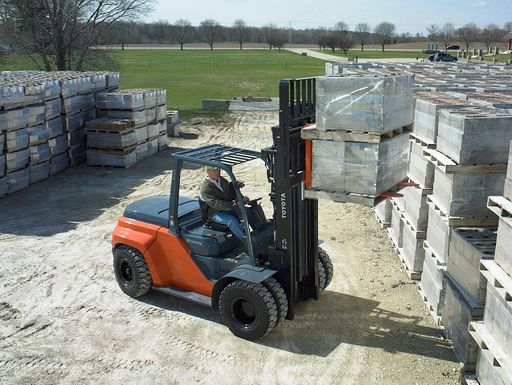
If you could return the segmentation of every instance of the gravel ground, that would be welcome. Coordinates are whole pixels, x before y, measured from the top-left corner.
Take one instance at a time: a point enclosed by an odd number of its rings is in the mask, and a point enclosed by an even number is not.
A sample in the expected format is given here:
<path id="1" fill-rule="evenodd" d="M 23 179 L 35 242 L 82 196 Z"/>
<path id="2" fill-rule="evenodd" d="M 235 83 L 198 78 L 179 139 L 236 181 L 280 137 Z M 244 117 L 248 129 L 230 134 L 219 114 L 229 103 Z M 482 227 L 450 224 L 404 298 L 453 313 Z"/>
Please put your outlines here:
<path id="1" fill-rule="evenodd" d="M 295 321 L 287 321 L 259 342 L 250 342 L 234 337 L 212 310 L 155 292 L 136 300 L 123 295 L 114 279 L 110 246 L 111 232 L 127 204 L 146 196 L 169 193 L 170 153 L 176 148 L 186 148 L 214 142 L 259 149 L 271 143 L 270 125 L 277 123 L 277 113 L 231 113 L 218 120 L 192 120 L 182 124 L 183 138 L 172 140 L 170 148 L 126 170 L 81 166 L 73 168 L 0 201 L 0 384 L 126 383 L 132 384 L 331 384 L 458 384 L 460 366 L 454 359 L 450 342 L 444 339 L 428 313 L 413 282 L 408 279 L 385 233 L 379 227 L 369 207 L 320 201 L 319 230 L 324 248 L 333 258 L 335 274 L 331 284 L 318 301 L 311 300 L 297 305 Z M 267 197 L 268 186 L 263 165 L 246 164 L 235 170 L 238 177 L 246 182 L 245 195 Z M 197 193 L 200 170 L 189 169 L 183 187 L 191 194 Z"/>

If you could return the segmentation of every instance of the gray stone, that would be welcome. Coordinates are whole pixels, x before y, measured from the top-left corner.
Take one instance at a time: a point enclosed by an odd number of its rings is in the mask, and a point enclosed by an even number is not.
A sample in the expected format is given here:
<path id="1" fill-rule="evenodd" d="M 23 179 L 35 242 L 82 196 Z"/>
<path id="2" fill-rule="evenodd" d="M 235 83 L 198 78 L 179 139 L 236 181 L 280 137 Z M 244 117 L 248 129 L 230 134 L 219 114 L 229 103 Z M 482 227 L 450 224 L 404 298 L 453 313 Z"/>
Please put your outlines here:
<path id="1" fill-rule="evenodd" d="M 64 170 L 69 167 L 69 160 L 68 156 L 67 151 L 50 158 L 50 175 L 54 175 Z"/>
<path id="2" fill-rule="evenodd" d="M 136 153 L 135 151 L 125 154 L 121 152 L 105 152 L 101 150 L 92 149 L 88 148 L 87 151 L 87 164 L 94 166 L 103 166 L 122 167 L 127 168 L 131 166 L 136 163 Z"/>
<path id="3" fill-rule="evenodd" d="M 428 223 L 428 208 L 426 191 L 420 187 L 412 187 L 412 186 L 402 190 L 403 192 L 405 203 L 405 209 L 404 216 L 406 219 L 416 231 L 426 231 Z"/>
<path id="4" fill-rule="evenodd" d="M 502 288 L 498 288 L 490 281 L 487 286 L 487 291 L 486 304 L 484 314 L 484 324 L 506 355 L 512 358 L 512 304 L 508 301 L 505 300 L 498 290 L 507 290 Z M 512 281 L 512 278 L 508 278 Z"/>
<path id="5" fill-rule="evenodd" d="M 7 152 L 13 152 L 24 149 L 28 148 L 29 140 L 28 133 L 26 128 L 22 128 L 14 131 L 10 131 L 6 132 L 5 136 L 6 140 L 6 146 Z"/>
<path id="6" fill-rule="evenodd" d="M 24 168 L 28 165 L 29 161 L 29 149 L 27 148 L 22 150 L 14 152 L 10 152 L 6 153 L 6 162 L 7 172 L 13 172 Z"/>
<path id="7" fill-rule="evenodd" d="M 50 148 L 48 143 L 47 142 L 45 143 L 37 144 L 29 147 L 30 159 L 30 164 L 33 165 L 44 162 L 48 161 L 50 157 Z"/>

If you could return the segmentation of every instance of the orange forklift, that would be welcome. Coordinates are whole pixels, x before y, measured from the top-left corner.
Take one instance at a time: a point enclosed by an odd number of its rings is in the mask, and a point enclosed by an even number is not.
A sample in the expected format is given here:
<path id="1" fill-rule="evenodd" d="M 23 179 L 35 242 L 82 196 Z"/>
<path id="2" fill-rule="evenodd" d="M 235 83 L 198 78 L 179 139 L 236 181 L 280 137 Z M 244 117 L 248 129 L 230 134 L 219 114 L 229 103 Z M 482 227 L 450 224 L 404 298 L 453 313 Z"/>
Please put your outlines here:
<path id="1" fill-rule="evenodd" d="M 118 222 L 112 237 L 113 262 L 116 279 L 122 291 L 133 297 L 142 296 L 152 289 L 212 307 L 235 336 L 254 341 L 264 336 L 285 319 L 293 320 L 296 302 L 318 297 L 329 284 L 333 275 L 333 265 L 328 255 L 318 247 L 318 200 L 304 198 L 307 162 L 305 141 L 301 137 L 301 128 L 315 122 L 315 78 L 281 80 L 279 88 L 280 102 L 279 125 L 272 127 L 273 145 L 260 152 L 221 145 L 212 145 L 173 153 L 172 181 L 170 195 L 145 198 L 129 205 Z M 242 241 L 237 238 L 225 227 L 213 225 L 205 220 L 205 204 L 198 198 L 180 195 L 180 180 L 184 162 L 198 166 L 212 166 L 224 171 L 237 202 L 240 221 L 249 230 L 248 211 L 257 207 L 257 200 L 246 203 L 240 191 L 241 185 L 235 178 L 232 167 L 260 158 L 265 162 L 268 180 L 271 186 L 270 198 L 273 205 L 273 215 L 271 219 L 262 218 L 257 230 L 249 231 Z"/>

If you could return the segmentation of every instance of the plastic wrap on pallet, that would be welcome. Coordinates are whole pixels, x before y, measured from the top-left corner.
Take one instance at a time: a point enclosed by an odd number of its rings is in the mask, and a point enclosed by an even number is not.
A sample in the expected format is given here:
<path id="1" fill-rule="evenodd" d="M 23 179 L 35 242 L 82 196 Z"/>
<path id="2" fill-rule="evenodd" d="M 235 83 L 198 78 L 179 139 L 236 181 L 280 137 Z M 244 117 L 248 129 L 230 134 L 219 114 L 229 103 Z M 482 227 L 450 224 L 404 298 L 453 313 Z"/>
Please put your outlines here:
<path id="1" fill-rule="evenodd" d="M 25 168 L 29 161 L 29 149 L 27 148 L 22 150 L 14 152 L 10 152 L 6 153 L 6 167 L 8 172 L 19 170 Z"/>
<path id="2" fill-rule="evenodd" d="M 425 253 L 423 245 L 426 235 L 425 231 L 418 231 L 411 226 L 405 219 L 404 222 L 402 234 L 402 255 L 405 263 L 410 271 L 415 272 L 422 272 Z"/>
<path id="3" fill-rule="evenodd" d="M 61 113 L 61 100 L 62 99 L 58 98 L 57 99 L 47 100 L 44 105 L 45 111 L 45 120 L 49 120 L 54 118 L 60 115 Z"/>
<path id="4" fill-rule="evenodd" d="M 80 129 L 83 128 L 84 124 L 82 113 L 81 114 L 80 112 L 73 115 L 65 115 L 63 118 L 63 123 L 64 131 L 68 132 L 72 132 Z"/>
<path id="5" fill-rule="evenodd" d="M 43 124 L 45 119 L 45 109 L 44 104 L 39 104 L 41 105 L 36 105 L 27 107 L 28 122 L 28 126 L 33 126 Z"/>
<path id="6" fill-rule="evenodd" d="M 104 94 L 104 100 L 100 100 L 97 99 L 96 104 L 97 108 L 109 110 L 109 109 L 116 110 L 133 110 L 142 109 L 145 107 L 144 98 L 144 90 L 124 90 L 117 92 L 109 92 Z M 156 105 L 156 99 L 155 102 Z"/>
<path id="7" fill-rule="evenodd" d="M 10 194 L 23 189 L 29 186 L 30 180 L 30 174 L 28 167 L 17 171 L 11 172 L 6 175 L 8 191 L 9 195 Z"/>
<path id="8" fill-rule="evenodd" d="M 495 257 L 495 261 L 508 275 L 512 276 L 512 250 L 511 246 L 512 242 L 512 221 L 508 219 L 500 218 L 499 223 L 496 242 Z"/>
<path id="9" fill-rule="evenodd" d="M 50 157 L 50 148 L 48 143 L 47 142 L 45 143 L 37 144 L 29 147 L 30 159 L 30 164 L 34 165 L 43 162 L 48 161 Z"/>
<path id="10" fill-rule="evenodd" d="M 114 132 L 101 132 L 87 131 L 87 146 L 100 149 L 122 149 L 133 146 L 137 143 L 137 136 L 135 131 L 126 132 L 122 134 Z"/>
<path id="11" fill-rule="evenodd" d="M 49 140 L 48 142 L 51 156 L 54 157 L 58 155 L 66 152 L 68 148 L 68 144 L 67 139 L 65 135 L 61 135 L 56 137 Z"/>
<path id="12" fill-rule="evenodd" d="M 504 298 L 492 282 L 488 282 L 487 291 L 486 304 L 484 312 L 484 324 L 485 326 L 499 344 L 504 353 L 511 357 L 512 357 L 512 304 Z M 500 290 L 504 290 L 502 287 Z"/>
<path id="13" fill-rule="evenodd" d="M 100 110 L 98 113 L 98 117 L 102 118 L 103 117 L 113 118 L 118 119 L 129 119 L 135 121 L 135 126 L 139 126 L 146 125 L 147 121 L 146 112 L 143 110 L 138 111 L 122 110 Z"/>
<path id="14" fill-rule="evenodd" d="M 407 175 L 411 180 L 418 184 L 423 188 L 429 189 L 433 187 L 434 179 L 434 170 L 435 166 L 425 157 L 423 155 L 423 148 L 419 145 L 413 142 L 411 142 L 410 152 L 409 159 Z"/>
<path id="15" fill-rule="evenodd" d="M 408 134 L 401 134 L 377 144 L 357 142 L 340 142 L 313 140 L 312 187 L 318 190 L 355 193 L 376 196 L 396 185 L 406 177 L 407 168 Z"/>
<path id="16" fill-rule="evenodd" d="M 508 199 L 512 201 L 512 142 L 511 140 L 510 145 L 509 155 L 508 162 L 507 171 L 504 189 L 504 193 L 503 195 Z"/>
<path id="17" fill-rule="evenodd" d="M 48 178 L 50 174 L 50 164 L 49 160 L 46 161 L 38 164 L 34 164 L 29 166 L 29 178 L 30 184 L 36 183 L 37 182 Z"/>
<path id="18" fill-rule="evenodd" d="M 446 276 L 447 287 L 443 309 L 442 318 L 442 324 L 448 337 L 450 338 L 453 344 L 453 349 L 456 356 L 460 362 L 464 363 L 466 370 L 475 370 L 478 350 L 478 346 L 471 336 L 468 330 L 469 321 L 480 320 L 482 317 L 483 307 L 467 297 L 465 291 L 448 273 Z"/>
<path id="19" fill-rule="evenodd" d="M 414 134 L 426 142 L 431 144 L 437 142 L 439 115 L 440 111 L 447 109 L 463 108 L 470 105 L 470 103 L 464 100 L 454 98 L 442 97 L 431 97 L 425 96 L 416 98 L 414 117 Z"/>
<path id="20" fill-rule="evenodd" d="M 472 301 L 481 306 L 485 305 L 486 287 L 486 281 L 480 272 L 480 260 L 493 259 L 496 245 L 496 227 L 474 228 L 465 228 L 452 228 L 449 249 L 449 257 L 447 261 L 447 271 L 456 282 L 461 286 Z"/>
<path id="21" fill-rule="evenodd" d="M 60 172 L 69 167 L 69 160 L 68 156 L 67 151 L 65 152 L 57 155 L 51 158 L 50 159 L 50 175 L 53 175 Z"/>
<path id="22" fill-rule="evenodd" d="M 317 128 L 321 130 L 348 130 L 358 132 L 375 132 L 384 133 L 412 123 L 414 102 L 412 93 L 413 87 L 413 79 L 411 75 L 400 75 L 387 77 L 372 77 L 368 76 L 358 77 L 319 77 L 316 81 L 316 118 Z"/>
<path id="23" fill-rule="evenodd" d="M 430 206 L 429 207 L 427 233 L 427 237 L 426 239 L 432 250 L 441 263 L 446 263 L 449 253 L 449 244 L 451 233 L 447 218 L 439 211 Z"/>
<path id="24" fill-rule="evenodd" d="M 5 111 L 0 111 L 0 131 L 6 130 L 7 132 L 11 131 L 26 127 L 28 124 L 28 108 L 17 108 L 17 109 Z"/>
<path id="25" fill-rule="evenodd" d="M 439 118 L 438 145 L 437 149 L 459 164 L 494 164 L 507 163 L 509 152 L 509 145 L 512 138 L 512 111 L 491 109 L 466 108 L 462 109 L 441 112 Z"/>
<path id="26" fill-rule="evenodd" d="M 46 121 L 46 125 L 48 136 L 49 138 L 53 138 L 59 135 L 62 135 L 64 131 L 63 120 L 60 116 L 53 119 Z"/>
<path id="27" fill-rule="evenodd" d="M 421 280 L 419 285 L 430 306 L 433 313 L 437 316 L 441 316 L 443 311 L 446 289 L 446 281 L 444 276 L 446 268 L 443 264 L 439 262 L 429 249 L 425 249 L 425 257 L 422 271 Z"/>
<path id="28" fill-rule="evenodd" d="M 100 166 L 123 167 L 127 168 L 136 163 L 136 155 L 135 151 L 125 154 L 121 152 L 107 152 L 100 150 L 91 149 L 87 149 L 87 164 L 93 166 Z"/>
<path id="29" fill-rule="evenodd" d="M 27 148 L 29 143 L 29 138 L 28 133 L 26 128 L 22 128 L 15 131 L 10 131 L 6 132 L 6 146 L 7 152 L 14 152 L 23 149 Z"/>
<path id="30" fill-rule="evenodd" d="M 0 177 L 0 198 L 4 197 L 7 194 L 8 190 L 7 178 L 5 177 Z"/>
<path id="31" fill-rule="evenodd" d="M 433 191 L 433 196 L 443 213 L 448 216 L 465 217 L 486 217 L 490 215 L 487 205 L 487 196 L 499 195 L 503 192 L 505 179 L 505 173 L 486 173 L 488 172 L 465 174 L 446 174 L 436 167 L 435 172 Z"/>

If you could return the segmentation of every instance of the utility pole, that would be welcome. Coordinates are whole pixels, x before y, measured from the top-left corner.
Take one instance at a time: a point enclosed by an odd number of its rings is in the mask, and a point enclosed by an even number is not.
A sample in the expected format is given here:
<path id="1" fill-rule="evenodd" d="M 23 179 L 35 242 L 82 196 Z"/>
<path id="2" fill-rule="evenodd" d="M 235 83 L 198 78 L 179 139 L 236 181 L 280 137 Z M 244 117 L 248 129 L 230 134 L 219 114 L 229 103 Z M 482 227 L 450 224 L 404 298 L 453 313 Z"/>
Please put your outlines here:
<path id="1" fill-rule="evenodd" d="M 289 44 L 293 43 L 292 42 L 292 31 L 291 20 L 289 23 Z"/>

